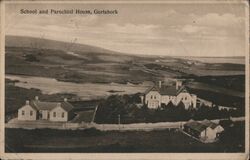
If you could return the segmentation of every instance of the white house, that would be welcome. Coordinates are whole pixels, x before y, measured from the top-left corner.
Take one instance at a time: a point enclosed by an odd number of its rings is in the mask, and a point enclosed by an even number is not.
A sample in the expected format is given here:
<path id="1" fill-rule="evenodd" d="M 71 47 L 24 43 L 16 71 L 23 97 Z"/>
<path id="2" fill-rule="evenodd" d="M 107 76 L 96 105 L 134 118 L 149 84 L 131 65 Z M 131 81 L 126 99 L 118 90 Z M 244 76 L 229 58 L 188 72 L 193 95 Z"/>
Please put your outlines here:
<path id="1" fill-rule="evenodd" d="M 208 120 L 205 120 L 201 122 L 194 121 L 186 122 L 188 123 L 184 124 L 184 128 L 183 130 L 188 134 L 198 139 L 202 142 L 207 143 L 211 143 L 216 141 L 217 140 L 218 140 L 220 133 L 224 131 L 224 128 L 220 125 L 212 122 Z"/>
<path id="2" fill-rule="evenodd" d="M 168 105 L 171 101 L 174 105 L 178 105 L 181 101 L 185 105 L 185 109 L 187 109 L 191 106 L 194 108 L 196 108 L 196 104 L 197 96 L 189 93 L 185 86 L 182 86 L 182 82 L 178 81 L 177 81 L 175 86 L 166 86 L 162 85 L 161 81 L 159 81 L 159 85 L 158 86 L 156 85 L 146 91 L 146 93 L 141 97 L 142 103 L 146 104 L 148 108 L 155 109 L 156 109 L 162 105 L 163 104 Z"/>
<path id="3" fill-rule="evenodd" d="M 27 100 L 25 105 L 18 109 L 18 120 L 35 120 L 42 119 L 40 120 L 58 121 L 65 122 L 70 120 L 73 116 L 73 112 L 72 111 L 73 107 L 65 98 L 63 102 L 43 102 L 39 100 L 37 96 L 36 95 L 35 100 L 29 101 Z"/>
<path id="4" fill-rule="evenodd" d="M 36 120 L 37 118 L 37 109 L 33 106 L 29 104 L 31 103 L 27 100 L 24 106 L 23 106 L 19 109 L 18 110 L 18 120 Z"/>

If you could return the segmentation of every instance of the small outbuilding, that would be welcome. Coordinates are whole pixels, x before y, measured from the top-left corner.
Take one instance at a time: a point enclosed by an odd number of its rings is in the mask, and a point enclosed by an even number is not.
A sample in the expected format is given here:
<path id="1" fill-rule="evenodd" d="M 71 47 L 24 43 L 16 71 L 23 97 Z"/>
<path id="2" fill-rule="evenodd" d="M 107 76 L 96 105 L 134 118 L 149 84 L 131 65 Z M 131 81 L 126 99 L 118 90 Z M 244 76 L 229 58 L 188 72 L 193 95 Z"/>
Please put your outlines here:
<path id="1" fill-rule="evenodd" d="M 224 128 L 220 125 L 215 123 L 208 120 L 205 120 L 200 122 L 194 121 L 190 121 L 185 124 L 184 125 L 183 131 L 195 138 L 200 140 L 200 141 L 205 143 L 209 143 L 217 141 L 220 135 L 220 133 L 224 131 Z"/>

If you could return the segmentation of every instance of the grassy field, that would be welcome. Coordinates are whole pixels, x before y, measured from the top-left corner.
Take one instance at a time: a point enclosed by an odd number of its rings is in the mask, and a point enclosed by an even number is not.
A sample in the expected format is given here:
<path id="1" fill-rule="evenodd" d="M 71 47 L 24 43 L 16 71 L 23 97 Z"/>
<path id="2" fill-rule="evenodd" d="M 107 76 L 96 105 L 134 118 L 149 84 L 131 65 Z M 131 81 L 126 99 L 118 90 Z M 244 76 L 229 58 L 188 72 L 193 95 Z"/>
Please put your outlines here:
<path id="1" fill-rule="evenodd" d="M 155 82 L 169 78 L 181 78 L 194 80 L 195 86 L 192 90 L 198 97 L 217 102 L 230 106 L 234 104 L 239 108 L 244 108 L 244 97 L 243 97 L 245 85 L 244 86 L 245 70 L 245 64 L 225 63 L 207 63 L 196 60 L 184 59 L 179 57 L 157 56 L 144 56 L 124 54 L 102 49 L 96 47 L 78 44 L 71 48 L 69 53 L 68 43 L 63 42 L 32 38 L 28 37 L 20 37 L 6 36 L 5 73 L 11 74 L 37 76 L 54 78 L 61 81 L 66 81 L 78 83 L 110 83 L 115 82 L 121 84 L 126 84 L 129 82 L 135 84 L 142 83 L 146 81 L 150 81 Z M 40 90 L 37 90 L 35 84 L 33 89 L 26 89 L 7 84 L 5 88 L 6 115 L 15 114 L 18 108 L 22 106 L 26 99 L 32 99 L 36 96 L 39 96 L 41 100 L 56 101 L 60 101 L 67 96 L 70 100 L 75 101 L 79 100 L 76 95 L 63 93 L 48 95 L 50 94 L 42 94 Z M 115 89 L 109 89 L 108 94 L 113 92 L 118 93 L 123 93 L 123 90 Z M 90 88 L 88 85 L 88 89 L 99 91 L 101 88 Z M 223 94 L 224 91 L 230 92 L 230 95 Z M 202 83 L 202 86 L 198 86 L 196 82 Z M 210 89 L 220 91 L 215 93 Z M 63 91 L 67 87 L 63 85 Z M 234 61 L 232 57 L 229 61 Z M 96 100 L 101 97 L 95 97 Z M 88 91 L 86 94 L 90 95 Z"/>
<path id="2" fill-rule="evenodd" d="M 145 81 L 157 81 L 166 77 L 172 77 L 187 76 L 191 74 L 197 76 L 201 76 L 236 75 L 244 75 L 244 64 L 224 63 L 210 63 L 200 62 L 196 60 L 188 60 L 180 58 L 164 56 L 144 56 L 132 55 L 106 50 L 92 46 L 89 46 L 77 44 L 69 51 L 66 46 L 71 44 L 63 42 L 32 38 L 28 37 L 20 37 L 6 36 L 6 74 L 17 74 L 55 78 L 62 81 L 67 81 L 80 83 L 83 82 L 89 82 L 108 83 L 112 82 L 121 83 L 125 83 L 129 82 L 134 83 L 141 83 Z M 30 45 L 36 42 L 37 45 Z M 21 41 L 23 45 L 19 45 Z"/>
<path id="3" fill-rule="evenodd" d="M 37 129 L 33 130 L 15 129 L 5 129 L 5 148 L 6 152 L 22 152 L 26 153 L 31 152 L 72 152 L 76 153 L 85 152 L 118 152 L 122 153 L 131 152 L 182 152 L 232 152 L 244 152 L 244 128 L 234 127 L 236 128 L 231 129 L 232 136 L 229 137 L 231 141 L 219 141 L 215 143 L 207 144 L 202 143 L 188 136 L 177 130 L 147 131 L 124 131 L 126 132 L 110 131 L 104 132 L 93 129 L 83 130 L 74 130 L 76 131 L 69 130 Z"/>

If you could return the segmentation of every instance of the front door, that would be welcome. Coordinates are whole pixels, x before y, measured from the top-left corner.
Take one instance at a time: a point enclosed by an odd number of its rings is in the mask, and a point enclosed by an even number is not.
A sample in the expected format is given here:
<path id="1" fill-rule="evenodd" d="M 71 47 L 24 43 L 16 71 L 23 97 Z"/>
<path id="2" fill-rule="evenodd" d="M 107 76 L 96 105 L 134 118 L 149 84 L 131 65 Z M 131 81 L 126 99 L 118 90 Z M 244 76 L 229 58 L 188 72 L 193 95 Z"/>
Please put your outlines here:
<path id="1" fill-rule="evenodd" d="M 38 118 L 41 119 L 42 119 L 42 111 L 39 111 L 38 114 Z"/>
<path id="2" fill-rule="evenodd" d="M 48 118 L 48 111 L 47 110 L 43 110 L 42 113 L 42 119 L 47 120 Z"/>

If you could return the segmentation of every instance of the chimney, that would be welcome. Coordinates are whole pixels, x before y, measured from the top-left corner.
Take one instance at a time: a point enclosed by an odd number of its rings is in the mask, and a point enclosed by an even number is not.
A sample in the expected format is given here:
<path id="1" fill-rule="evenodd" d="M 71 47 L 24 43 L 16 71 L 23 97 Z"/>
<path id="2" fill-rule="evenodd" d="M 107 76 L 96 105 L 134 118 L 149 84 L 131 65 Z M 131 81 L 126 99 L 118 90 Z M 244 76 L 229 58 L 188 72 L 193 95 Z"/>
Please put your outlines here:
<path id="1" fill-rule="evenodd" d="M 35 96 L 35 100 L 38 101 L 39 99 L 39 97 L 37 96 Z"/>
<path id="2" fill-rule="evenodd" d="M 26 100 L 26 105 L 29 105 L 29 100 Z"/>
<path id="3" fill-rule="evenodd" d="M 67 102 L 67 98 L 64 98 L 64 102 Z"/>
<path id="4" fill-rule="evenodd" d="M 180 89 L 181 85 L 182 87 L 182 82 L 177 80 L 176 81 L 176 90 Z"/>
<path id="5" fill-rule="evenodd" d="M 159 80 L 159 88 L 161 88 L 162 84 L 161 80 L 160 82 Z"/>

